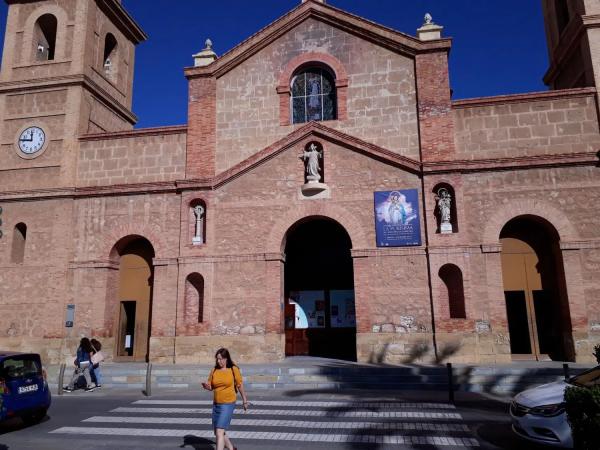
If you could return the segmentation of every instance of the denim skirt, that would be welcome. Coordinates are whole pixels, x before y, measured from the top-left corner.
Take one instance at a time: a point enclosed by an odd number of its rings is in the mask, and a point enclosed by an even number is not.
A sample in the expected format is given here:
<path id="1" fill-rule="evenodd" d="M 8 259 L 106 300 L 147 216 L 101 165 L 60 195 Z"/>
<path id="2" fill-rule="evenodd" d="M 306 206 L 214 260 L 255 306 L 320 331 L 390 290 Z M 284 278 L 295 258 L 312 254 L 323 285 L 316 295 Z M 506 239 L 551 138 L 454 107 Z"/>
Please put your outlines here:
<path id="1" fill-rule="evenodd" d="M 230 424 L 235 407 L 235 402 L 231 403 L 213 403 L 212 416 L 212 420 L 213 428 L 228 429 Z"/>

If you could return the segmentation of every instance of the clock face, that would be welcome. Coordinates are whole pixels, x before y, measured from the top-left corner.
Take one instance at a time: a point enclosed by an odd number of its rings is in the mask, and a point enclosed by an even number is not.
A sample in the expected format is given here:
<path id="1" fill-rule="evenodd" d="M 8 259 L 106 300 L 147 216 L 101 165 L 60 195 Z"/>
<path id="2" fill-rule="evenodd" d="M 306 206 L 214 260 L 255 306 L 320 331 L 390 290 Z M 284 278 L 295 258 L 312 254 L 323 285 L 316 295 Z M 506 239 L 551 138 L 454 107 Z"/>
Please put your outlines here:
<path id="1" fill-rule="evenodd" d="M 45 143 L 46 137 L 44 131 L 40 127 L 32 126 L 27 128 L 20 134 L 18 142 L 19 149 L 25 154 L 32 155 L 36 153 L 42 149 Z"/>

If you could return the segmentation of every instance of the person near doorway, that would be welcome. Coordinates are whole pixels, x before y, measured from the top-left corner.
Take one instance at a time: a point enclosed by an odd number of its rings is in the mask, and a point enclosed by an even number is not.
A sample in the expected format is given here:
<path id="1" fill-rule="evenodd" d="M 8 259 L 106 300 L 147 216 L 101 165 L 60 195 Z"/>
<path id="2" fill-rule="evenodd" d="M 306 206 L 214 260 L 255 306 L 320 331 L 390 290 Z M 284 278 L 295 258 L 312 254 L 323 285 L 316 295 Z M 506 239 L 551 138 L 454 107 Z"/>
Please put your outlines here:
<path id="1" fill-rule="evenodd" d="M 91 373 L 90 373 L 92 365 L 91 360 L 91 356 L 93 349 L 90 341 L 86 336 L 80 340 L 80 344 L 76 352 L 76 357 L 74 361 L 75 369 L 73 373 L 72 378 L 69 384 L 62 389 L 66 392 L 71 392 L 75 389 L 75 385 L 82 375 L 85 379 L 86 385 L 85 392 L 93 391 L 96 388 L 91 379 Z"/>
<path id="2" fill-rule="evenodd" d="M 202 383 L 203 388 L 213 392 L 213 399 L 212 422 L 214 431 L 216 438 L 216 450 L 235 450 L 235 448 L 226 434 L 226 431 L 229 427 L 234 410 L 238 391 L 241 395 L 245 412 L 249 405 L 246 394 L 244 390 L 242 376 L 240 370 L 231 358 L 229 351 L 225 348 L 220 348 L 215 355 L 215 366 L 210 373 L 207 382 Z"/>
<path id="3" fill-rule="evenodd" d="M 101 343 L 96 339 L 91 339 L 90 343 L 92 347 L 91 361 L 92 365 L 91 374 L 93 382 L 95 382 L 96 387 L 99 388 L 102 386 L 102 376 L 101 369 L 100 365 L 104 359 L 104 355 L 101 351 L 102 347 Z"/>

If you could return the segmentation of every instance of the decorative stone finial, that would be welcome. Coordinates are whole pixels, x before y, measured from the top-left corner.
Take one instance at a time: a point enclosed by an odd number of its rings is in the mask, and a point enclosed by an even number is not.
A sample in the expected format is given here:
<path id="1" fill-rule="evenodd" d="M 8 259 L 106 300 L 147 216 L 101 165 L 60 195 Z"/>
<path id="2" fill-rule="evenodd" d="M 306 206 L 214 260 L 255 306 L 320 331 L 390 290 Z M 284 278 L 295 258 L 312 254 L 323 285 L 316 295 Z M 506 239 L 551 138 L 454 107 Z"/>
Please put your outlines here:
<path id="1" fill-rule="evenodd" d="M 443 27 L 435 24 L 430 13 L 426 13 L 424 17 L 424 22 L 422 26 L 417 29 L 417 36 L 420 40 L 425 41 L 435 40 L 441 38 L 441 32 L 443 29 Z"/>
<path id="2" fill-rule="evenodd" d="M 194 61 L 194 66 L 197 67 L 206 66 L 210 64 L 217 59 L 217 54 L 212 50 L 213 43 L 210 39 L 206 39 L 205 44 L 205 48 L 198 53 L 193 55 Z"/>

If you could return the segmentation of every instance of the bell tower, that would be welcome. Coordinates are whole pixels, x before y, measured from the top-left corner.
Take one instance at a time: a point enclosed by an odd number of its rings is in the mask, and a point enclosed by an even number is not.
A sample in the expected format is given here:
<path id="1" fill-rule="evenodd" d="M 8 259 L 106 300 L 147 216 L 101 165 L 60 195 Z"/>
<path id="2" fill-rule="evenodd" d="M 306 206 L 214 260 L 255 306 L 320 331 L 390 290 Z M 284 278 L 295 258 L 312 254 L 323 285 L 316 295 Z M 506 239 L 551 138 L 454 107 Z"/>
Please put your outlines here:
<path id="1" fill-rule="evenodd" d="M 600 86 L 600 3 L 596 0 L 542 0 L 542 2 L 549 56 L 550 67 L 544 77 L 544 82 L 552 89 L 564 89 L 581 87 Z"/>
<path id="2" fill-rule="evenodd" d="M 146 39 L 145 34 L 123 7 L 120 0 L 5 0 L 9 4 L 0 77 L 0 185 L 3 190 L 71 186 L 75 185 L 78 137 L 84 134 L 127 130 L 132 128 L 137 119 L 131 110 L 135 46 Z"/>

